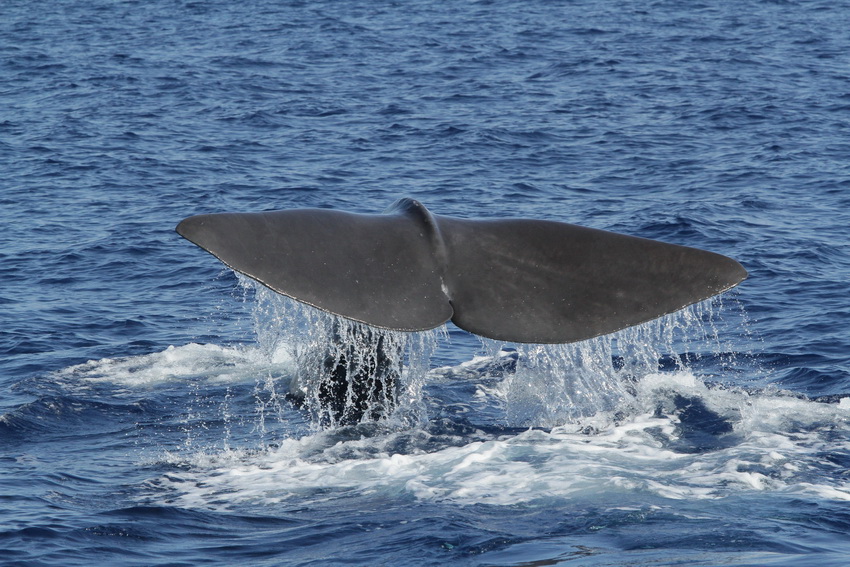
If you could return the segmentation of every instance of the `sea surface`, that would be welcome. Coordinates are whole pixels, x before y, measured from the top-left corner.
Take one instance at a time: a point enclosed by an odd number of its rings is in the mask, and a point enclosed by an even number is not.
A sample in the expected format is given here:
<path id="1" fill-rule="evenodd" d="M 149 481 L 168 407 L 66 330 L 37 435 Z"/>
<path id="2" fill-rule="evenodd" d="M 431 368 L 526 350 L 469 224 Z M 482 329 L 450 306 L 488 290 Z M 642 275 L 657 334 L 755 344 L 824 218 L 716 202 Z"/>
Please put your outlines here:
<path id="1" fill-rule="evenodd" d="M 850 5 L 846 0 L 560 1 L 363 1 L 3 0 L 0 4 L 0 564 L 27 566 L 365 565 L 578 566 L 722 565 L 843 566 L 850 564 Z M 299 368 L 298 345 L 323 333 L 323 316 L 239 277 L 173 231 L 180 219 L 199 213 L 318 207 L 379 214 L 400 197 L 417 198 L 434 213 L 465 218 L 525 217 L 557 220 L 711 250 L 740 260 L 751 276 L 733 292 L 631 330 L 573 345 L 516 345 L 483 341 L 453 326 L 404 336 L 407 392 L 398 413 L 378 423 L 326 428 L 287 395 Z"/>

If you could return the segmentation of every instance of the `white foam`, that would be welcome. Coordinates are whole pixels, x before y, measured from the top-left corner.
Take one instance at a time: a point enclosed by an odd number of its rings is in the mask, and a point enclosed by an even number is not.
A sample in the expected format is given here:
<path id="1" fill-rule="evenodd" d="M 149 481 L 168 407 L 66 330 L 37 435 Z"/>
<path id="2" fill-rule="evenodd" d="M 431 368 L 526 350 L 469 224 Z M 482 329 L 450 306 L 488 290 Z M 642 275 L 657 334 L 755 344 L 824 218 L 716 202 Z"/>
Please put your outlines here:
<path id="1" fill-rule="evenodd" d="M 270 357 L 255 347 L 247 346 L 224 347 L 216 345 L 191 343 L 183 346 L 170 346 L 163 351 L 140 356 L 100 359 L 69 367 L 57 373 L 59 377 L 96 382 L 106 382 L 129 387 L 150 387 L 198 377 L 211 381 L 230 382 L 253 381 L 259 373 L 290 374 L 293 368 L 293 362 L 282 350 L 274 357 Z"/>
<path id="2" fill-rule="evenodd" d="M 835 472 L 835 453 L 846 461 L 850 451 L 850 402 L 828 405 L 776 393 L 753 393 L 731 386 L 709 386 L 672 354 L 677 371 L 658 372 L 658 362 L 663 353 L 691 352 L 686 331 L 695 325 L 701 340 L 717 341 L 711 306 L 704 303 L 645 325 L 575 345 L 519 346 L 514 354 L 498 343 L 484 341 L 486 355 L 456 366 L 425 372 L 435 335 L 421 337 L 408 344 L 405 363 L 419 374 L 406 376 L 409 408 L 425 404 L 421 390 L 428 381 L 444 386 L 451 381 L 470 381 L 476 386 L 471 399 L 449 400 L 456 405 L 470 404 L 490 416 L 502 412 L 504 424 L 547 427 L 504 436 L 477 431 L 465 438 L 445 432 L 433 437 L 415 420 L 406 422 L 409 430 L 392 430 L 383 425 L 362 438 L 348 441 L 337 431 L 316 431 L 299 438 L 285 438 L 271 449 L 261 442 L 255 449 L 198 451 L 197 445 L 187 444 L 183 453 L 167 453 L 163 459 L 178 469 L 150 483 L 155 496 L 190 507 L 219 508 L 283 503 L 300 496 L 315 500 L 374 495 L 466 504 L 511 505 L 577 499 L 600 500 L 608 507 L 633 501 L 716 500 L 739 494 L 768 492 L 846 501 L 850 489 Z M 79 380 L 112 382 L 130 387 L 148 387 L 181 380 L 250 381 L 297 374 L 306 368 L 304 354 L 315 341 L 327 340 L 332 316 L 299 305 L 250 282 L 258 301 L 254 311 L 257 345 L 234 347 L 192 344 L 138 357 L 94 361 L 64 370 L 62 374 Z M 707 420 L 709 448 L 689 445 L 688 431 L 701 419 Z M 682 400 L 699 408 L 688 418 Z M 713 419 L 722 425 L 716 432 L 709 430 Z M 292 427 L 286 435 L 304 434 Z"/>
<path id="3" fill-rule="evenodd" d="M 324 499 L 355 495 L 408 496 L 425 501 L 499 505 L 532 504 L 574 499 L 615 502 L 624 497 L 657 503 L 661 500 L 715 500 L 743 494 L 768 492 L 828 500 L 850 500 L 850 486 L 841 480 L 827 456 L 832 453 L 850 454 L 850 411 L 842 405 L 818 403 L 776 394 L 750 394 L 740 390 L 707 387 L 689 372 L 651 375 L 641 384 L 638 400 L 657 409 L 636 413 L 624 420 L 605 413 L 547 431 L 531 429 L 515 435 L 472 441 L 462 445 L 392 453 L 400 435 L 428 437 L 426 431 L 394 431 L 352 441 L 335 442 L 331 431 L 285 441 L 280 447 L 255 454 L 190 455 L 182 457 L 181 465 L 190 469 L 158 480 L 156 486 L 186 506 L 210 508 L 281 503 L 298 496 Z M 731 441 L 720 448 L 696 453 L 676 452 L 674 443 L 681 434 L 677 414 L 656 412 L 674 394 L 697 396 L 705 406 L 732 420 Z"/>

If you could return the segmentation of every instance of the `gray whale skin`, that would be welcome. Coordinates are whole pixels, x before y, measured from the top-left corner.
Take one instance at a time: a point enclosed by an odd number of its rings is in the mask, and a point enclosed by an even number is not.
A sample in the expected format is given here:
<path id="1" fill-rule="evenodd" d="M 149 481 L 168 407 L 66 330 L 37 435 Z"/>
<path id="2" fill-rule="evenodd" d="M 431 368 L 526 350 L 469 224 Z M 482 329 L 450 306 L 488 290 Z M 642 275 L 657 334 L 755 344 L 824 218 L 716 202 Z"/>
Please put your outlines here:
<path id="1" fill-rule="evenodd" d="M 524 219 L 463 219 L 433 214 L 415 199 L 400 199 L 383 214 L 359 214 L 326 209 L 297 209 L 271 212 L 207 214 L 189 217 L 178 224 L 177 233 L 209 252 L 231 268 L 286 296 L 338 315 L 379 328 L 406 331 L 429 330 L 450 320 L 462 329 L 495 340 L 528 343 L 568 343 L 604 335 L 663 316 L 730 289 L 748 277 L 745 269 L 733 259 L 703 250 L 553 221 Z"/>

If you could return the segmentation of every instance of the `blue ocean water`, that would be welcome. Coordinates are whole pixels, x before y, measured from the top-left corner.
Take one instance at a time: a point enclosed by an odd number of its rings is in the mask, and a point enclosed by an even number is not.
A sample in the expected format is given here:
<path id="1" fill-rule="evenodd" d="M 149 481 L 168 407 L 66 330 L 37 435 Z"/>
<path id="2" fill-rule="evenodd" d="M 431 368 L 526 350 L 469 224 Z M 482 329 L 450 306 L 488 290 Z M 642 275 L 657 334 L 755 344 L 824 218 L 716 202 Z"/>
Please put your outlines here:
<path id="1" fill-rule="evenodd" d="M 844 1 L 625 1 L 301 2 L 5 0 L 0 8 L 0 562 L 5 565 L 683 565 L 846 565 L 850 556 L 850 332 L 850 4 Z M 299 369 L 291 347 L 301 309 L 243 281 L 172 231 L 181 219 L 195 213 L 317 207 L 378 213 L 402 195 L 417 198 L 436 213 L 464 217 L 548 218 L 713 250 L 740 260 L 751 274 L 737 291 L 640 328 L 578 345 L 546 348 L 483 342 L 453 327 L 410 337 L 412 393 L 404 420 L 323 430 L 286 399 L 288 378 Z"/>

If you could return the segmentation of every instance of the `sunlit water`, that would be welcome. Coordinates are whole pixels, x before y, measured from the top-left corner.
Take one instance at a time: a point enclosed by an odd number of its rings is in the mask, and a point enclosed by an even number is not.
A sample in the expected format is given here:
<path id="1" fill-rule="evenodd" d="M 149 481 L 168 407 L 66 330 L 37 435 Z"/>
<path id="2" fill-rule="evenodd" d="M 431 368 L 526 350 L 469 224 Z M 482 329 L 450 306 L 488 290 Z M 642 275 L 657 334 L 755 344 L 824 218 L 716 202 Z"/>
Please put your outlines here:
<path id="1" fill-rule="evenodd" d="M 843 2 L 499 2 L 406 3 L 58 1 L 39 5 L 13 0 L 0 4 L 0 466 L 0 563 L 11 565 L 647 565 L 845 565 L 850 554 L 849 335 L 850 237 L 850 7 Z M 480 340 L 452 326 L 420 334 L 386 334 L 402 396 L 382 420 L 343 425 L 316 399 L 324 358 L 342 333 L 368 368 L 376 351 L 365 330 L 245 282 L 172 231 L 181 218 L 202 212 L 266 210 L 308 206 L 377 213 L 402 196 L 416 197 L 437 215 L 554 219 L 712 250 L 739 259 L 751 275 L 735 292 L 639 327 L 574 345 L 515 345 Z"/>

